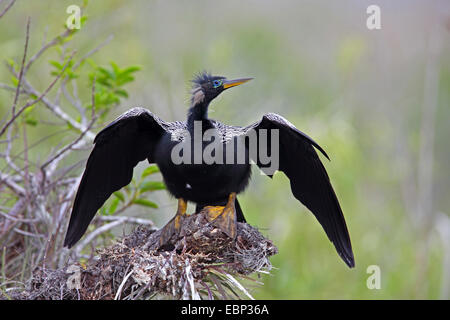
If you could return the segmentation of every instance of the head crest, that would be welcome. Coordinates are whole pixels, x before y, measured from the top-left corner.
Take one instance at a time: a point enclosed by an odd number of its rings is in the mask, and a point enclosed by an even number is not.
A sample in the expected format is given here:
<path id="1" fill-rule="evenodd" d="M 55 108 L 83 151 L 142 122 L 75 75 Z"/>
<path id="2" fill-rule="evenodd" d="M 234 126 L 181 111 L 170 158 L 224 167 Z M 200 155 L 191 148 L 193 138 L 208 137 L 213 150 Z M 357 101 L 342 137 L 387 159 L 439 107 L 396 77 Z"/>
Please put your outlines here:
<path id="1" fill-rule="evenodd" d="M 213 77 L 210 73 L 206 71 L 202 71 L 195 75 L 192 81 L 193 87 L 194 88 L 195 88 L 202 85 L 202 84 L 207 82 L 210 81 Z"/>

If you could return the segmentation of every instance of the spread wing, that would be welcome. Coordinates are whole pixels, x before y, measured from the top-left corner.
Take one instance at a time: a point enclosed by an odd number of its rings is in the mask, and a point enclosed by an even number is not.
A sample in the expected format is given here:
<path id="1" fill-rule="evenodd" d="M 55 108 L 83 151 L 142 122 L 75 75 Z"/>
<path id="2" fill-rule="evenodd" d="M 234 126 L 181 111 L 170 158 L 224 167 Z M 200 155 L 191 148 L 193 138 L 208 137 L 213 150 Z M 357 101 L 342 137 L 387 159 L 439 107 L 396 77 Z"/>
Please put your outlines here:
<path id="1" fill-rule="evenodd" d="M 279 170 L 285 173 L 290 180 L 291 188 L 294 197 L 302 203 L 314 214 L 341 257 L 350 268 L 355 266 L 351 243 L 344 216 L 335 193 L 332 186 L 328 175 L 314 148 L 316 148 L 320 151 L 329 159 L 324 150 L 308 136 L 297 129 L 289 121 L 276 114 L 270 113 L 263 116 L 262 120 L 247 127 L 242 130 L 247 135 L 250 129 L 254 129 L 259 137 L 262 129 L 268 130 L 279 129 Z M 265 169 L 258 156 L 254 160 L 260 168 Z M 269 144 L 268 150 L 272 150 Z M 269 132 L 266 136 L 270 137 Z"/>
<path id="2" fill-rule="evenodd" d="M 94 140 L 95 146 L 88 159 L 76 196 L 64 244 L 66 246 L 71 247 L 81 238 L 97 211 L 110 196 L 114 192 L 131 182 L 134 168 L 139 162 L 151 157 L 155 145 L 170 124 L 166 123 L 144 108 L 133 108 L 120 116 L 100 132 Z"/>

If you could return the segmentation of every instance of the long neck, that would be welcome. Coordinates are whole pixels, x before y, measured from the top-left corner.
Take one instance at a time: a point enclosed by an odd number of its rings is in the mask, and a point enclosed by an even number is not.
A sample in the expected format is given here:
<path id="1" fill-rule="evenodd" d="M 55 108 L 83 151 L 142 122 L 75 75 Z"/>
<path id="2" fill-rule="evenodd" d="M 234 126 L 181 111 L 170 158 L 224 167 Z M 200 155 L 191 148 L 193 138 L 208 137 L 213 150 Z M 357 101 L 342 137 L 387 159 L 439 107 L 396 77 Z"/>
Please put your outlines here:
<path id="1" fill-rule="evenodd" d="M 209 102 L 207 103 L 203 102 L 201 103 L 193 106 L 189 109 L 187 123 L 188 123 L 188 127 L 193 127 L 194 121 L 200 121 L 207 120 L 208 118 L 208 108 Z"/>
<path id="2" fill-rule="evenodd" d="M 193 129 L 195 120 L 196 121 L 208 122 L 208 108 L 210 101 L 206 99 L 204 94 L 202 90 L 196 90 L 193 94 L 191 101 L 191 106 L 189 110 L 188 115 L 187 123 L 189 129 Z"/>

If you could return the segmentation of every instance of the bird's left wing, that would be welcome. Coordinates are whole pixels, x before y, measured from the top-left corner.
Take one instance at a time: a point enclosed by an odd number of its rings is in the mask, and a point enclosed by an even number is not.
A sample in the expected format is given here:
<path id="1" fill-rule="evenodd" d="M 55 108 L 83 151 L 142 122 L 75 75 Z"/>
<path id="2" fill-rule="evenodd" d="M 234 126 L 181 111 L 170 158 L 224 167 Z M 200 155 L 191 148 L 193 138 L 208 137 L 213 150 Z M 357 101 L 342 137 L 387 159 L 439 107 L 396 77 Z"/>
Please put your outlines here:
<path id="1" fill-rule="evenodd" d="M 276 114 L 270 113 L 263 116 L 262 120 L 240 130 L 242 135 L 249 135 L 249 130 L 256 130 L 259 141 L 261 130 L 278 130 L 279 136 L 279 170 L 285 173 L 290 180 L 292 194 L 313 213 L 325 231 L 328 237 L 345 263 L 350 267 L 354 267 L 354 258 L 350 238 L 342 211 L 335 193 L 331 184 L 327 173 L 314 148 L 318 149 L 328 158 L 324 150 L 314 141 L 284 118 Z M 254 160 L 260 168 L 264 167 L 260 158 L 260 144 L 258 140 L 258 154 Z M 274 150 L 270 144 L 270 138 L 268 138 L 268 150 Z"/>
<path id="2" fill-rule="evenodd" d="M 134 168 L 138 162 L 151 158 L 155 145 L 166 129 L 168 124 L 163 121 L 144 108 L 133 108 L 120 116 L 100 132 L 94 140 L 95 146 L 88 159 L 76 196 L 64 244 L 66 246 L 71 247 L 81 238 L 97 211 L 110 196 L 114 192 L 131 182 Z"/>

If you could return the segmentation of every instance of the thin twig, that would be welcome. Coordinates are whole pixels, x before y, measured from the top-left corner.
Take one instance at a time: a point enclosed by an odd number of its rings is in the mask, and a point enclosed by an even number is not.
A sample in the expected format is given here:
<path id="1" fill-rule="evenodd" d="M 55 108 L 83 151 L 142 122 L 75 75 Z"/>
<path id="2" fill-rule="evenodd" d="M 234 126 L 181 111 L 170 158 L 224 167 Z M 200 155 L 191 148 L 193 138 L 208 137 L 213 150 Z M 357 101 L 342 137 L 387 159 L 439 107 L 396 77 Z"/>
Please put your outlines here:
<path id="1" fill-rule="evenodd" d="M 67 28 L 64 32 L 54 38 L 46 44 L 41 47 L 39 51 L 30 58 L 27 64 L 24 69 L 24 74 L 26 74 L 29 69 L 35 60 L 36 60 L 48 49 L 53 46 L 58 44 L 61 40 L 65 38 L 73 32 L 72 30 L 68 29 Z"/>
<path id="2" fill-rule="evenodd" d="M 14 232 L 16 232 L 23 235 L 32 237 L 37 238 L 44 238 L 45 236 L 41 234 L 28 232 L 22 230 L 17 228 L 16 229 L 15 227 Z"/>
<path id="3" fill-rule="evenodd" d="M 118 289 L 116 294 L 114 300 L 119 300 L 124 286 L 129 277 L 133 274 L 134 270 L 133 270 L 129 272 L 124 278 Z"/>
<path id="4" fill-rule="evenodd" d="M 82 133 L 71 143 L 65 146 L 52 157 L 45 162 L 41 167 L 42 172 L 47 166 L 60 157 L 67 151 L 70 150 L 82 140 L 86 133 L 90 130 L 97 119 L 95 117 Z"/>
<path id="5" fill-rule="evenodd" d="M 8 166 L 14 170 L 23 177 L 22 173 L 18 167 L 16 165 L 11 158 L 12 143 L 15 138 L 12 137 L 12 131 L 13 127 L 11 126 L 8 131 L 7 134 L 7 145 L 5 155 L 5 159 L 7 163 Z"/>
<path id="6" fill-rule="evenodd" d="M 6 13 L 12 6 L 15 2 L 17 0 L 12 0 L 5 8 L 0 14 L 0 18 L 2 18 L 5 13 L 6 15 Z"/>
<path id="7" fill-rule="evenodd" d="M 30 180 L 29 162 L 28 151 L 28 147 L 27 130 L 26 132 L 27 127 L 26 125 L 22 125 L 23 133 L 24 163 L 25 168 L 24 173 L 24 182 L 23 182 L 26 193 L 26 197 L 28 197 L 29 192 L 30 188 L 29 180 Z"/>
<path id="8" fill-rule="evenodd" d="M 118 219 L 114 221 L 100 227 L 95 230 L 87 235 L 75 248 L 74 251 L 77 257 L 80 254 L 82 250 L 86 246 L 100 235 L 124 223 L 126 219 Z"/>
<path id="9" fill-rule="evenodd" d="M 11 209 L 9 213 L 10 216 L 16 217 L 20 215 L 25 209 L 27 205 L 27 201 L 26 198 L 22 197 L 17 201 Z M 3 224 L 3 229 L 2 233 L 6 233 L 9 230 L 11 221 L 7 220 L 6 220 L 4 226 Z M 16 224 L 12 224 L 13 227 Z"/>
<path id="10" fill-rule="evenodd" d="M 124 224 L 125 223 L 129 223 L 142 225 L 146 225 L 150 226 L 155 227 L 155 225 L 153 221 L 146 219 L 133 217 L 123 216 L 99 216 L 98 219 L 102 221 L 113 221 L 122 220 Z"/>
<path id="11" fill-rule="evenodd" d="M 10 177 L 5 174 L 0 173 L 0 181 L 1 183 L 6 185 L 7 186 L 15 193 L 19 196 L 24 196 L 25 194 L 25 190 L 19 185 L 13 181 Z"/>
<path id="12" fill-rule="evenodd" d="M 27 103 L 16 113 L 13 112 L 13 116 L 12 117 L 4 126 L 1 130 L 0 133 L 0 137 L 5 131 L 15 120 L 21 114 L 28 108 L 32 106 L 40 101 L 44 99 L 44 98 L 53 87 L 56 83 L 61 77 L 72 59 L 75 53 L 76 52 L 73 52 L 69 59 L 60 72 L 53 81 L 47 88 L 44 92 L 39 95 L 38 98 L 34 99 L 34 100 Z"/>
<path id="13" fill-rule="evenodd" d="M 24 50 L 22 61 L 19 74 L 15 97 L 14 98 L 12 108 L 12 112 L 13 118 L 15 114 L 15 110 L 17 103 L 18 99 L 21 85 L 24 72 L 24 68 L 28 49 L 29 37 L 30 22 L 30 18 L 29 16 L 27 20 L 26 31 L 26 36 Z M 2 133 L 4 132 L 3 130 Z M 1 132 L 0 135 L 1 137 Z"/>
<path id="14" fill-rule="evenodd" d="M 95 106 L 96 108 L 95 99 L 96 90 L 95 92 L 96 86 L 96 77 L 94 76 L 92 85 L 91 100 L 91 119 L 94 119 L 95 117 Z"/>
<path id="15" fill-rule="evenodd" d="M 41 100 L 48 109 L 59 118 L 63 120 L 69 124 L 76 129 L 82 132 L 87 128 L 84 126 L 70 116 L 65 112 L 62 109 L 59 105 L 55 104 L 44 96 Z M 25 82 L 24 82 L 27 93 L 39 96 L 40 94 L 25 78 Z M 91 142 L 95 138 L 95 134 L 89 130 L 86 134 L 86 136 Z"/>
<path id="16" fill-rule="evenodd" d="M 27 223 L 40 221 L 39 220 L 38 218 L 31 219 L 21 218 L 17 218 L 4 212 L 1 209 L 0 211 L 0 215 L 4 216 L 7 219 L 18 222 Z"/>
<path id="17" fill-rule="evenodd" d="M 92 114 L 91 121 L 83 132 L 71 143 L 63 148 L 41 166 L 41 170 L 43 178 L 43 183 L 47 177 L 51 177 L 56 169 L 58 162 L 64 157 L 62 157 L 65 153 L 67 156 L 67 152 L 74 149 L 80 147 L 80 141 L 82 146 L 85 143 L 82 140 L 87 133 L 94 125 L 98 118 L 95 114 L 95 78 L 92 85 L 92 102 L 93 110 Z M 44 169 L 51 164 L 50 170 L 45 171 Z M 104 110 L 102 113 L 103 114 Z"/>
<path id="18" fill-rule="evenodd" d="M 17 89 L 17 87 L 13 87 L 4 83 L 0 83 L 0 89 L 3 89 L 11 91 L 16 91 Z M 26 91 L 22 89 L 23 90 L 20 90 L 19 94 L 25 93 Z"/>
<path id="19" fill-rule="evenodd" d="M 62 81 L 60 88 L 64 96 L 69 102 L 72 106 L 73 105 L 80 114 L 82 120 L 81 122 L 84 126 L 87 123 L 84 109 L 80 100 L 78 97 L 77 92 L 76 82 L 74 79 L 72 83 L 73 91 L 73 98 L 70 94 L 67 89 L 66 85 L 66 81 Z M 56 99 L 55 102 L 57 102 Z"/>
<path id="20" fill-rule="evenodd" d="M 83 56 L 73 65 L 72 69 L 74 70 L 78 68 L 86 59 L 97 52 L 102 48 L 108 44 L 110 42 L 111 42 L 114 37 L 112 34 L 110 35 L 109 35 L 107 39 L 101 43 L 96 47 Z"/>

